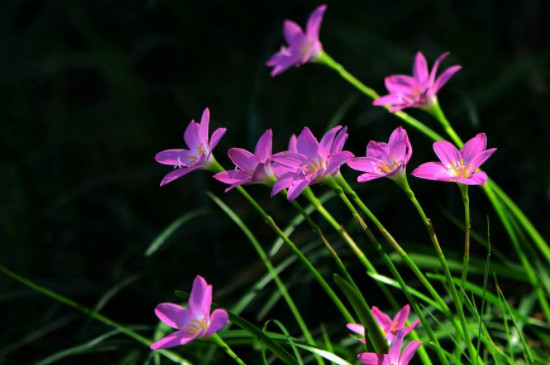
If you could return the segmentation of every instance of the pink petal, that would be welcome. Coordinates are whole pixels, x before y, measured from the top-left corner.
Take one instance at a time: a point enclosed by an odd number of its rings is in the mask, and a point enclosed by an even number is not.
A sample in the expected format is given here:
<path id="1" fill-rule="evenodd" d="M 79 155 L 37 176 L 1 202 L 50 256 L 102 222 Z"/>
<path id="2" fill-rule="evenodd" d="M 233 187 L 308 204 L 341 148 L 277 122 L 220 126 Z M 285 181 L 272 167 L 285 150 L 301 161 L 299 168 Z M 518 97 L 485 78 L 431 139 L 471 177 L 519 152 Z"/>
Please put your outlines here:
<path id="1" fill-rule="evenodd" d="M 303 43 L 305 39 L 305 35 L 302 30 L 300 26 L 294 22 L 290 20 L 286 20 L 283 25 L 283 34 L 287 42 L 290 46 Z"/>
<path id="2" fill-rule="evenodd" d="M 404 99 L 402 95 L 400 94 L 387 94 L 389 95 L 382 96 L 377 99 L 373 101 L 373 105 L 379 106 L 394 105 L 398 105 L 403 103 Z"/>
<path id="3" fill-rule="evenodd" d="M 440 160 L 445 166 L 449 166 L 459 163 L 462 157 L 460 153 L 456 147 L 451 143 L 447 141 L 438 141 L 433 143 L 433 147 L 434 151 Z"/>
<path id="4" fill-rule="evenodd" d="M 184 132 L 184 140 L 190 150 L 196 150 L 194 149 L 202 143 L 202 142 L 199 135 L 199 128 L 200 130 L 199 124 L 193 121 L 191 121 Z"/>
<path id="5" fill-rule="evenodd" d="M 224 191 L 227 192 L 236 186 L 245 184 L 250 183 L 252 179 L 251 176 L 242 171 L 238 170 L 233 170 L 229 171 L 225 171 L 212 175 L 215 179 L 231 186 Z"/>
<path id="6" fill-rule="evenodd" d="M 297 198 L 309 184 L 310 182 L 304 178 L 299 178 L 301 179 L 295 179 L 289 187 L 288 190 L 288 194 L 287 198 L 289 202 Z"/>
<path id="7" fill-rule="evenodd" d="M 306 28 L 306 32 L 308 39 L 313 40 L 318 40 L 319 36 L 320 28 L 324 13 L 326 9 L 327 5 L 322 5 L 316 8 L 309 18 L 307 24 Z"/>
<path id="8" fill-rule="evenodd" d="M 338 152 L 331 155 L 328 160 L 327 167 L 327 174 L 331 174 L 337 172 L 341 165 L 342 165 L 354 157 L 352 153 L 348 151 L 344 151 L 342 152 Z"/>
<path id="9" fill-rule="evenodd" d="M 184 167 L 176 169 L 172 171 L 166 175 L 164 177 L 160 184 L 160 186 L 166 185 L 174 180 L 183 176 L 202 167 L 203 166 L 197 165 L 195 165 L 191 167 Z"/>
<path id="10" fill-rule="evenodd" d="M 418 85 L 416 81 L 413 77 L 405 75 L 393 75 L 385 78 L 385 83 L 386 87 L 391 94 L 410 94 L 412 88 Z"/>
<path id="11" fill-rule="evenodd" d="M 209 147 L 209 151 L 212 152 L 219 142 L 220 140 L 226 132 L 226 128 L 217 128 L 213 133 L 211 138 Z"/>
<path id="12" fill-rule="evenodd" d="M 458 182 L 466 185 L 483 185 L 486 183 L 487 177 L 486 173 L 481 171 L 475 173 L 471 176 L 469 178 L 463 179 L 458 180 Z"/>
<path id="13" fill-rule="evenodd" d="M 427 63 L 426 59 L 422 53 L 423 52 L 417 52 L 413 66 L 413 77 L 416 79 L 419 84 L 424 85 L 428 82 L 429 77 Z"/>
<path id="14" fill-rule="evenodd" d="M 295 171 L 302 165 L 310 161 L 306 157 L 298 153 L 288 152 L 281 152 L 272 156 L 272 161 L 273 161 L 285 167 L 291 171 Z"/>
<path id="15" fill-rule="evenodd" d="M 288 50 L 283 48 L 283 49 L 272 56 L 267 62 L 267 66 L 273 66 L 274 68 L 271 73 L 272 78 L 273 77 L 280 74 L 285 71 L 289 68 L 297 63 L 299 59 L 291 54 L 289 54 Z"/>
<path id="16" fill-rule="evenodd" d="M 362 336 L 365 336 L 365 329 L 363 325 L 359 324 L 353 324 L 351 323 L 346 325 L 346 327 L 350 330 Z"/>
<path id="17" fill-rule="evenodd" d="M 207 318 L 210 314 L 210 310 L 212 299 L 212 286 L 207 284 L 206 280 L 198 274 L 193 282 L 193 286 L 190 294 L 189 301 L 189 310 L 194 317 L 202 317 Z"/>
<path id="18" fill-rule="evenodd" d="M 384 331 L 385 332 L 387 332 L 391 326 L 392 322 L 391 318 L 377 307 L 373 306 L 371 310 L 374 317 L 378 324 Z"/>
<path id="19" fill-rule="evenodd" d="M 347 131 L 347 127 L 343 127 L 338 133 L 335 138 L 330 152 L 333 153 L 342 151 L 345 143 L 348 137 Z"/>
<path id="20" fill-rule="evenodd" d="M 298 137 L 297 140 L 297 152 L 309 158 L 314 158 L 316 160 L 319 147 L 319 143 L 312 133 L 308 127 L 305 127 Z"/>
<path id="21" fill-rule="evenodd" d="M 212 312 L 210 319 L 210 324 L 208 329 L 204 336 L 205 337 L 207 337 L 217 332 L 223 328 L 227 323 L 228 321 L 228 314 L 225 310 L 221 309 L 217 309 Z"/>
<path id="22" fill-rule="evenodd" d="M 472 161 L 474 157 L 482 153 L 486 148 L 487 143 L 487 139 L 485 133 L 480 133 L 475 136 L 466 142 L 459 152 L 464 160 L 465 164 L 469 164 L 471 160 Z"/>
<path id="23" fill-rule="evenodd" d="M 270 197 L 274 196 L 284 189 L 287 189 L 291 185 L 295 175 L 297 174 L 290 172 L 285 174 L 281 175 L 275 183 L 271 192 Z"/>
<path id="24" fill-rule="evenodd" d="M 390 159 L 390 161 L 385 161 L 388 163 L 393 162 L 390 157 L 395 156 L 395 161 L 403 161 L 403 165 L 407 165 L 410 158 L 412 154 L 412 147 L 409 140 L 407 133 L 402 127 L 399 127 L 393 131 L 389 139 L 388 146 L 388 156 Z"/>
<path id="25" fill-rule="evenodd" d="M 436 162 L 429 162 L 421 165 L 415 169 L 411 174 L 416 177 L 430 180 L 434 180 L 450 182 L 454 181 L 453 177 L 451 176 L 449 171 L 442 163 Z"/>
<path id="26" fill-rule="evenodd" d="M 159 163 L 166 165 L 175 166 L 182 164 L 186 164 L 190 161 L 189 157 L 192 156 L 197 157 L 193 153 L 185 149 L 171 149 L 158 152 L 155 156 L 155 160 Z"/>
<path id="27" fill-rule="evenodd" d="M 156 342 L 151 345 L 151 349 L 154 350 L 169 348 L 184 345 L 197 337 L 196 335 L 191 335 L 187 333 L 178 331 L 168 335 L 160 340 Z"/>
<path id="28" fill-rule="evenodd" d="M 245 172 L 249 175 L 251 175 L 255 169 L 258 164 L 258 162 L 255 155 L 248 151 L 244 149 L 240 148 L 231 148 L 228 152 L 229 157 L 236 166 Z"/>
<path id="29" fill-rule="evenodd" d="M 420 320 L 415 320 L 410 326 L 406 328 L 404 334 L 405 336 L 409 334 L 411 332 L 420 324 Z"/>
<path id="30" fill-rule="evenodd" d="M 459 71 L 462 67 L 458 65 L 456 65 L 447 69 L 439 76 L 435 82 L 435 83 L 432 88 L 434 94 L 438 92 L 449 80 L 455 73 Z"/>
<path id="31" fill-rule="evenodd" d="M 380 142 L 370 141 L 367 146 L 366 151 L 366 156 L 369 157 L 383 161 L 387 160 L 389 150 L 389 146 L 385 143 L 384 142 Z"/>
<path id="32" fill-rule="evenodd" d="M 329 156 L 336 134 L 342 127 L 340 126 L 336 126 L 330 130 L 324 135 L 319 144 L 318 150 L 318 154 L 324 159 L 325 159 Z"/>
<path id="33" fill-rule="evenodd" d="M 434 63 L 433 67 L 430 73 L 429 83 L 432 87 L 435 83 L 435 79 L 439 66 L 444 59 L 450 54 L 449 52 L 445 52 L 438 57 Z"/>
<path id="34" fill-rule="evenodd" d="M 408 317 L 410 312 L 410 307 L 409 305 L 405 305 L 396 315 L 394 318 L 393 322 L 397 322 L 395 330 L 398 330 L 404 328 Z"/>
<path id="35" fill-rule="evenodd" d="M 199 130 L 199 138 L 201 142 L 207 143 L 209 139 L 209 128 L 210 112 L 208 108 L 205 108 L 202 115 Z"/>
<path id="36" fill-rule="evenodd" d="M 366 173 L 359 175 L 357 179 L 357 182 L 362 183 L 387 176 L 387 174 L 383 174 L 374 172 L 366 172 Z"/>
<path id="37" fill-rule="evenodd" d="M 477 155 L 471 160 L 468 163 L 472 165 L 471 170 L 473 171 L 475 170 L 485 162 L 496 150 L 496 148 L 492 148 L 487 150 L 486 150 L 481 153 Z"/>
<path id="38" fill-rule="evenodd" d="M 272 141 L 273 133 L 271 129 L 267 129 L 262 135 L 259 139 L 256 145 L 255 150 L 255 154 L 258 161 L 264 163 L 271 157 L 272 151 Z"/>
<path id="39" fill-rule="evenodd" d="M 358 359 L 360 360 L 363 365 L 391 365 L 390 362 L 389 356 L 385 354 L 367 353 L 362 353 L 358 355 Z"/>
<path id="40" fill-rule="evenodd" d="M 355 157 L 347 161 L 347 165 L 351 168 L 358 171 L 373 173 L 377 173 L 378 175 L 379 166 L 381 163 L 381 161 L 375 158 L 369 157 Z"/>
<path id="41" fill-rule="evenodd" d="M 411 341 L 405 348 L 401 356 L 400 360 L 399 365 L 408 365 L 410 361 L 422 343 L 423 342 L 417 341 Z"/>
<path id="42" fill-rule="evenodd" d="M 395 364 L 399 364 L 399 360 L 400 358 L 404 334 L 404 330 L 399 330 L 395 338 L 392 342 L 390 346 L 388 354 L 389 356 L 390 363 Z"/>
<path id="43" fill-rule="evenodd" d="M 293 152 L 297 153 L 297 139 L 296 135 L 292 134 L 289 140 L 288 150 L 289 152 Z"/>
<path id="44" fill-rule="evenodd" d="M 160 303 L 155 309 L 155 313 L 160 320 L 169 326 L 177 329 L 181 328 L 187 319 L 191 316 L 188 310 L 183 307 L 176 304 L 170 303 Z"/>

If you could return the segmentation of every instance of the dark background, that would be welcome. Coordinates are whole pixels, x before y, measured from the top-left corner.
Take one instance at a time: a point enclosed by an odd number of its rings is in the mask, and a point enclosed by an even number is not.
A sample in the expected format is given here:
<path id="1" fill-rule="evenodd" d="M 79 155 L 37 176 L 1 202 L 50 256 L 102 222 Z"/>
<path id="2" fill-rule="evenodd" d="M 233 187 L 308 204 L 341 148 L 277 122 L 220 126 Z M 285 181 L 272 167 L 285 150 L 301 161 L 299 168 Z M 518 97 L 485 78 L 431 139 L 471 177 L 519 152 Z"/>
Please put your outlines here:
<path id="1" fill-rule="evenodd" d="M 0 5 L 0 122 L 0 263 L 54 290 L 93 308 L 103 297 L 107 300 L 101 311 L 121 323 L 145 325 L 142 333 L 151 339 L 157 321 L 152 309 L 160 301 L 176 301 L 173 289 L 188 290 L 197 272 L 214 284 L 216 300 L 228 307 L 255 282 L 264 269 L 246 239 L 205 195 L 207 189 L 223 197 L 223 186 L 201 170 L 159 189 L 159 181 L 170 168 L 156 164 L 152 156 L 164 148 L 183 148 L 182 133 L 190 119 L 198 120 L 204 107 L 212 109 L 211 130 L 224 125 L 229 130 L 215 151 L 218 161 L 231 169 L 225 150 L 236 145 L 250 149 L 266 127 L 274 129 L 274 150 L 283 150 L 291 133 L 297 133 L 307 124 L 319 136 L 331 121 L 349 125 L 348 149 L 361 156 L 369 139 L 386 140 L 400 120 L 377 108 L 328 68 L 308 64 L 271 79 L 265 62 L 283 43 L 281 28 L 284 19 L 293 19 L 303 26 L 317 1 L 149 1 L 3 1 Z M 488 145 L 499 149 L 484 168 L 524 210 L 545 237 L 549 237 L 550 47 L 547 25 L 549 9 L 545 1 L 329 1 L 320 36 L 326 51 L 366 84 L 384 94 L 383 77 L 397 73 L 410 74 L 414 54 L 421 49 L 431 65 L 440 53 L 451 52 L 442 69 L 458 63 L 464 67 L 441 91 L 439 101 L 459 134 L 466 140 L 482 131 L 488 134 Z M 109 329 L 95 322 L 0 275 L 0 364 L 29 363 L 93 339 Z M 385 179 L 360 188 L 365 199 L 395 236 L 416 246 L 428 245 L 413 210 L 395 186 Z M 461 232 L 440 213 L 443 206 L 461 220 L 459 193 L 455 186 L 411 179 L 411 185 L 440 230 L 447 252 L 460 252 Z M 142 363 L 149 350 L 119 334 L 90 352 L 61 360 L 70 363 Z M 510 246 L 484 195 L 476 188 L 472 189 L 474 228 L 485 234 L 485 215 L 492 217 L 493 244 L 514 259 Z M 295 295 L 309 322 L 323 321 L 343 328 L 343 322 L 310 296 L 316 294 L 316 286 L 299 285 Z M 168 224 L 185 213 L 207 207 L 208 213 L 184 225 L 151 258 L 143 255 L 149 244 Z M 236 192 L 224 197 L 267 246 L 275 237 Z M 280 198 L 269 202 L 267 189 L 253 186 L 250 191 L 284 225 L 294 213 Z M 436 158 L 426 137 L 407 127 L 414 149 L 411 167 Z M 434 119 L 414 109 L 411 113 L 442 134 Z M 286 307 L 281 303 L 267 318 L 288 319 Z M 346 223 L 350 218 L 337 201 L 328 204 Z M 306 227 L 295 238 L 301 243 L 315 239 Z M 301 269 L 295 264 L 287 279 L 296 278 Z M 253 320 L 259 303 L 244 314 Z M 352 181 L 357 174 L 345 168 L 344 173 Z M 336 270 L 321 262 L 328 275 Z M 372 282 L 362 279 L 366 291 Z"/>

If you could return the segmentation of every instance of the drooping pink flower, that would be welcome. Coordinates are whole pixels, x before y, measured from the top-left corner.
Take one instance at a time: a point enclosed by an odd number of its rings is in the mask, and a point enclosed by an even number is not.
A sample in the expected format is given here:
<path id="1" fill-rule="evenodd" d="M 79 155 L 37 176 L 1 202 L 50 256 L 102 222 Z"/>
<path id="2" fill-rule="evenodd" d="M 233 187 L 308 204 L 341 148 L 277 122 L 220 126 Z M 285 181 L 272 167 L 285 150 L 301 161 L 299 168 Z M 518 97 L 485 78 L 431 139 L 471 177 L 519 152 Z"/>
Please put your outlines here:
<path id="1" fill-rule="evenodd" d="M 208 168 L 212 158 L 212 151 L 216 146 L 221 138 L 226 133 L 226 128 L 217 128 L 209 139 L 209 125 L 210 113 L 208 108 L 204 108 L 200 124 L 192 120 L 187 127 L 183 137 L 188 149 L 170 149 L 161 151 L 155 155 L 155 160 L 161 164 L 173 166 L 176 169 L 164 176 L 160 184 L 161 186 L 166 184 L 197 169 L 204 168 Z"/>
<path id="2" fill-rule="evenodd" d="M 283 27 L 283 33 L 289 47 L 282 47 L 280 51 L 273 55 L 267 62 L 267 66 L 274 67 L 270 76 L 275 76 L 283 72 L 293 65 L 298 66 L 315 59 L 322 50 L 322 45 L 319 39 L 319 33 L 323 15 L 326 9 L 326 5 L 321 5 L 311 14 L 308 20 L 305 33 L 299 25 L 289 19 L 285 21 Z"/>
<path id="3" fill-rule="evenodd" d="M 272 138 L 273 134 L 271 129 L 268 130 L 262 134 L 256 145 L 254 154 L 242 148 L 233 148 L 229 149 L 228 154 L 230 158 L 236 166 L 235 170 L 219 172 L 212 177 L 231 186 L 225 190 L 226 192 L 235 187 L 241 185 L 261 183 L 259 184 L 268 184 L 276 179 L 271 166 L 272 142 Z"/>
<path id="4" fill-rule="evenodd" d="M 294 200 L 308 186 L 320 182 L 326 177 L 337 173 L 342 165 L 352 158 L 353 154 L 348 151 L 342 151 L 347 135 L 347 127 L 336 126 L 324 135 L 320 143 L 306 126 L 293 144 L 292 138 L 289 144 L 289 151 L 280 152 L 272 156 L 272 160 L 277 164 L 277 182 L 274 184 L 271 196 L 275 195 L 283 189 L 288 189 L 288 200 Z"/>
<path id="5" fill-rule="evenodd" d="M 436 74 L 440 64 L 444 58 L 448 56 L 449 52 L 443 53 L 435 62 L 431 72 L 428 72 L 428 68 L 426 59 L 422 53 L 418 51 L 413 66 L 413 73 L 412 77 L 407 75 L 393 75 L 385 78 L 385 84 L 390 94 L 377 98 L 372 105 L 391 105 L 390 113 L 395 111 L 410 107 L 424 108 L 429 107 L 435 102 L 437 93 L 452 76 L 462 68 L 458 64 L 447 69 L 436 79 Z"/>
<path id="6" fill-rule="evenodd" d="M 412 147 L 405 129 L 399 127 L 392 132 L 388 142 L 389 143 L 370 141 L 366 149 L 366 157 L 354 157 L 346 163 L 352 169 L 365 172 L 357 178 L 357 182 L 364 182 L 383 177 L 394 179 L 399 177 L 403 174 L 412 154 Z"/>
<path id="7" fill-rule="evenodd" d="M 496 148 L 486 149 L 487 140 L 485 133 L 480 133 L 465 143 L 460 151 L 451 143 L 447 141 L 438 141 L 433 144 L 433 149 L 441 162 L 430 162 L 422 164 L 412 172 L 414 176 L 425 179 L 459 183 L 469 185 L 484 185 L 487 179 L 486 173 L 481 171 L 475 172 L 496 150 Z"/>
<path id="8" fill-rule="evenodd" d="M 161 303 L 155 308 L 155 313 L 160 320 L 177 331 L 172 333 L 153 344 L 151 349 L 155 350 L 183 345 L 197 338 L 204 338 L 209 336 L 223 328 L 228 321 L 228 315 L 226 311 L 222 309 L 217 309 L 210 313 L 212 298 L 212 285 L 208 285 L 204 278 L 200 276 L 195 277 L 190 295 L 187 309 L 179 305 L 171 303 Z"/>
<path id="9" fill-rule="evenodd" d="M 411 341 L 401 353 L 403 340 L 406 331 L 402 329 L 397 332 L 395 339 L 391 344 L 389 349 L 388 354 L 367 353 L 362 353 L 357 356 L 363 365 L 408 365 L 414 355 L 422 342 L 418 341 Z"/>
<path id="10" fill-rule="evenodd" d="M 394 340 L 400 330 L 403 330 L 403 336 L 407 335 L 419 325 L 420 321 L 418 320 L 414 321 L 410 326 L 406 327 L 406 322 L 410 312 L 410 306 L 407 304 L 401 308 L 401 309 L 392 320 L 388 315 L 383 312 L 377 307 L 373 306 L 371 310 L 376 321 L 383 332 L 388 343 L 391 344 Z M 347 324 L 348 329 L 363 336 L 359 341 L 365 343 L 364 337 L 365 335 L 365 329 L 363 325 L 359 324 Z"/>

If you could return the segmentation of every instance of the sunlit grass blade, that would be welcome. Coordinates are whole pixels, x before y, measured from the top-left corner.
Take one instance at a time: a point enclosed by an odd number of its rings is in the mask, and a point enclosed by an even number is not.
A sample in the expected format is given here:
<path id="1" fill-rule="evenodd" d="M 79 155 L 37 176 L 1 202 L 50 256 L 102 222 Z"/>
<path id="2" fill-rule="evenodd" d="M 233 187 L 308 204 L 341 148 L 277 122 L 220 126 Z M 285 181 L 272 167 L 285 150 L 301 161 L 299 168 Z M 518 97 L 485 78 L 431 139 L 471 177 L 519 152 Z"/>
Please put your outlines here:
<path id="1" fill-rule="evenodd" d="M 299 365 L 304 365 L 304 363 L 296 345 L 295 341 L 290 335 L 290 334 L 284 325 L 279 321 L 275 319 L 272 319 L 267 321 L 264 325 L 262 329 L 263 332 L 266 333 L 268 325 L 271 323 L 273 323 L 279 327 L 279 328 L 283 333 L 285 339 L 288 343 L 292 349 L 297 360 Z"/>

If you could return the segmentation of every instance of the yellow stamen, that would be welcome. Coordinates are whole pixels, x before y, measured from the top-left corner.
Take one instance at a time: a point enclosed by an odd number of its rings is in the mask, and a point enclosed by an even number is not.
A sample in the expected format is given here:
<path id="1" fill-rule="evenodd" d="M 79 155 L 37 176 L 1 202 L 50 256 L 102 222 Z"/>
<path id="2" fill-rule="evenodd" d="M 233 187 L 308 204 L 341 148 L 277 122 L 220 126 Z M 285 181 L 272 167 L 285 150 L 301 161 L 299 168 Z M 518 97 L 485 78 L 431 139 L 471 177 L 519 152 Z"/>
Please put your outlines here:
<path id="1" fill-rule="evenodd" d="M 395 155 L 392 155 L 391 159 L 392 161 L 392 165 L 387 164 L 389 163 L 383 162 L 379 165 L 379 169 L 385 173 L 388 173 L 399 166 L 400 161 L 396 161 Z"/>

